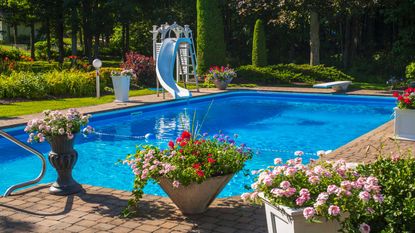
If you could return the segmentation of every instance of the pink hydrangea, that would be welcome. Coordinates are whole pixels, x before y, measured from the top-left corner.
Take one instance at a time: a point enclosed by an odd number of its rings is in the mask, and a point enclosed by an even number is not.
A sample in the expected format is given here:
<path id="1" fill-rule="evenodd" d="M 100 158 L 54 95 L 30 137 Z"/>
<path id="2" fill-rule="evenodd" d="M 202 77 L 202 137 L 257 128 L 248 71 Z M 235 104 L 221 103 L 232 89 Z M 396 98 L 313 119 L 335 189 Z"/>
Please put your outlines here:
<path id="1" fill-rule="evenodd" d="M 304 152 L 302 151 L 295 151 L 294 154 L 296 156 L 303 156 L 304 154 Z"/>
<path id="2" fill-rule="evenodd" d="M 316 213 L 315 209 L 311 207 L 308 207 L 303 210 L 303 215 L 306 219 L 310 219 L 313 218 Z"/>
<path id="3" fill-rule="evenodd" d="M 382 203 L 384 200 L 384 198 L 382 194 L 374 194 L 373 197 L 374 201 L 380 203 Z"/>
<path id="4" fill-rule="evenodd" d="M 301 196 L 296 199 L 296 203 L 298 206 L 302 206 L 307 200 L 304 196 Z"/>
<path id="5" fill-rule="evenodd" d="M 241 195 L 241 199 L 245 201 L 249 200 L 251 194 L 249 193 L 244 193 Z"/>
<path id="6" fill-rule="evenodd" d="M 263 183 L 267 186 L 271 186 L 273 182 L 273 180 L 270 176 L 266 176 L 263 180 Z"/>
<path id="7" fill-rule="evenodd" d="M 291 185 L 289 181 L 282 181 L 280 184 L 280 188 L 285 189 L 289 189 L 287 188 L 291 187 Z"/>
<path id="8" fill-rule="evenodd" d="M 346 180 L 347 181 L 342 181 L 341 183 L 341 187 L 346 190 L 350 190 L 352 187 L 352 186 L 351 182 Z"/>
<path id="9" fill-rule="evenodd" d="M 316 184 L 320 182 L 320 178 L 317 176 L 310 176 L 308 179 L 308 181 L 312 184 Z"/>
<path id="10" fill-rule="evenodd" d="M 277 165 L 278 164 L 282 164 L 282 159 L 280 158 L 275 158 L 274 160 L 274 164 Z"/>
<path id="11" fill-rule="evenodd" d="M 336 216 L 340 214 L 340 207 L 339 207 L 336 205 L 330 205 L 330 207 L 328 209 L 328 214 L 332 216 Z"/>
<path id="12" fill-rule="evenodd" d="M 338 187 L 335 185 L 329 185 L 327 188 L 327 193 L 332 194 L 336 194 L 338 191 Z"/>
<path id="13" fill-rule="evenodd" d="M 291 167 L 287 168 L 284 172 L 284 175 L 289 176 L 293 176 L 297 171 L 297 169 L 293 167 Z"/>

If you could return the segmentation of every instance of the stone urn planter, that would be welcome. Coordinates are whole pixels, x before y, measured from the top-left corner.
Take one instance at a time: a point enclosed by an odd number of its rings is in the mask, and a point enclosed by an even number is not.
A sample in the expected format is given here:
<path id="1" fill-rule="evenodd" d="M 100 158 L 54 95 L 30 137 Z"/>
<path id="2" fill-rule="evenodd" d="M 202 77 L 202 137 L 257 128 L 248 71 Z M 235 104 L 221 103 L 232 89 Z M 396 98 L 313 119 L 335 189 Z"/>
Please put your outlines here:
<path id="1" fill-rule="evenodd" d="M 229 82 L 217 79 L 215 79 L 214 82 L 216 87 L 220 90 L 226 90 L 227 86 Z"/>
<path id="2" fill-rule="evenodd" d="M 128 102 L 129 100 L 129 95 L 130 83 L 131 77 L 127 75 L 122 75 L 120 76 L 111 76 L 114 90 L 115 98 L 115 102 Z"/>
<path id="3" fill-rule="evenodd" d="M 192 183 L 187 186 L 179 186 L 178 188 L 174 188 L 171 181 L 168 179 L 163 177 L 159 178 L 159 184 L 162 188 L 168 195 L 173 202 L 181 211 L 184 214 L 192 215 L 193 214 L 199 214 L 205 212 L 209 206 L 230 180 L 233 176 L 233 173 L 228 175 L 220 176 L 208 178 L 207 180 L 199 184 L 197 183 Z"/>
<path id="4" fill-rule="evenodd" d="M 415 141 L 415 109 L 400 109 L 396 107 L 394 108 L 395 114 L 394 130 L 395 129 L 394 135 L 396 139 Z"/>
<path id="5" fill-rule="evenodd" d="M 324 233 L 336 233 L 342 227 L 338 221 L 326 221 L 322 220 L 322 223 L 310 223 L 304 218 L 303 213 L 303 208 L 296 209 L 283 206 L 276 206 L 272 204 L 261 194 L 259 194 L 265 206 L 265 210 L 267 222 L 268 233 Z"/>
<path id="6" fill-rule="evenodd" d="M 82 190 L 82 186 L 73 179 L 72 174 L 73 167 L 75 166 L 78 157 L 78 153 L 74 149 L 74 145 L 75 135 L 72 139 L 68 139 L 66 135 L 60 136 L 54 136 L 47 138 L 47 140 L 51 146 L 51 151 L 48 156 L 48 159 L 52 166 L 56 169 L 58 176 L 57 180 L 53 183 L 49 189 L 49 192 L 55 195 L 68 195 L 80 192 Z"/>

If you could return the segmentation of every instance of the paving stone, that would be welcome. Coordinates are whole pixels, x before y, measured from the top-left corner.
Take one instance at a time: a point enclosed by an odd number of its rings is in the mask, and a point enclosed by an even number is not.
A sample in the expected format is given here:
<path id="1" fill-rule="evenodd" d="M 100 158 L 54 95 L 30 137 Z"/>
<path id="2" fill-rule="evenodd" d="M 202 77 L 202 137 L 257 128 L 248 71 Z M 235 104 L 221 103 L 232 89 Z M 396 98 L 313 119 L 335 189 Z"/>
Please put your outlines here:
<path id="1" fill-rule="evenodd" d="M 73 225 L 67 228 L 64 229 L 71 232 L 80 232 L 87 229 L 88 228 L 78 225 Z"/>

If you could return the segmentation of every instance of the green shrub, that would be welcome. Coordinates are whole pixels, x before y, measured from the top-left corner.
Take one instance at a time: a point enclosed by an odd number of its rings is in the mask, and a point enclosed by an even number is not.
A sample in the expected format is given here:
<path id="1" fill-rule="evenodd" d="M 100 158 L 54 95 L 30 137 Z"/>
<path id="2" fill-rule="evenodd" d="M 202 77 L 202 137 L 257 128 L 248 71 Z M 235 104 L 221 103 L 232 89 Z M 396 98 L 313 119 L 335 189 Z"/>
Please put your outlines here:
<path id="1" fill-rule="evenodd" d="M 320 80 L 324 82 L 329 81 L 353 80 L 353 77 L 349 76 L 338 70 L 332 67 L 325 67 L 324 65 L 312 66 L 305 64 L 301 65 L 293 64 L 279 64 L 265 67 L 256 67 L 252 65 L 242 66 L 237 69 L 238 78 L 233 81 L 236 83 L 252 83 L 264 85 L 270 85 L 297 82 L 303 82 L 309 84 L 313 84 Z"/>
<path id="2" fill-rule="evenodd" d="M 24 51 L 17 48 L 11 48 L 13 47 L 7 48 L 9 47 L 0 46 L 0 57 L 1 59 L 5 59 L 7 56 L 7 59 L 15 61 L 17 61 L 21 60 L 21 58 L 26 56 L 27 54 L 28 53 Z"/>
<path id="3" fill-rule="evenodd" d="M 410 64 L 406 66 L 406 70 L 405 75 L 407 79 L 411 80 L 415 80 L 415 62 L 411 62 Z"/>
<path id="4" fill-rule="evenodd" d="M 198 65 L 197 70 L 198 74 L 202 74 L 206 72 L 212 65 L 225 65 L 225 50 L 224 29 L 221 11 L 220 6 L 220 0 L 197 0 L 197 59 Z"/>
<path id="5" fill-rule="evenodd" d="M 47 84 L 47 90 L 48 94 L 55 96 L 69 96 L 74 97 L 89 96 L 93 96 L 95 93 L 95 75 L 91 75 L 88 73 L 77 71 L 59 71 L 55 70 L 43 74 Z"/>
<path id="6" fill-rule="evenodd" d="M 264 26 L 262 20 L 258 19 L 255 24 L 254 32 L 253 37 L 252 59 L 252 65 L 259 67 L 262 67 L 267 65 L 267 59 L 266 42 L 266 38 Z"/>
<path id="7" fill-rule="evenodd" d="M 46 82 L 42 76 L 39 76 L 31 72 L 13 72 L 9 75 L 0 75 L 0 98 L 15 98 L 38 99 L 43 98 L 47 95 L 46 86 Z"/>
<path id="8" fill-rule="evenodd" d="M 372 232 L 388 232 L 392 233 L 409 232 L 415 232 L 415 183 L 414 179 L 415 175 L 415 160 L 414 155 L 408 152 L 407 156 L 399 156 L 395 155 L 390 158 L 381 158 L 372 164 L 364 165 L 359 167 L 359 173 L 366 175 L 376 176 L 382 188 L 382 193 L 384 196 L 384 200 L 375 211 L 373 215 L 363 215 L 351 216 L 355 223 L 364 221 L 370 225 Z"/>

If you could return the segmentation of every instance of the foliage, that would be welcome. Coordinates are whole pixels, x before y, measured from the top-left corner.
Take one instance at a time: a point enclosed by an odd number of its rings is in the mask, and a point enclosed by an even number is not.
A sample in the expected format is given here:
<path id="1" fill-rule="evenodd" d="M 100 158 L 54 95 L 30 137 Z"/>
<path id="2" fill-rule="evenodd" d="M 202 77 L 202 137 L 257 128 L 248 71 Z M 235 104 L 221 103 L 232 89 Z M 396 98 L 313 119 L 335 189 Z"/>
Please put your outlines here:
<path id="1" fill-rule="evenodd" d="M 411 232 L 415 232 L 415 200 L 414 196 L 415 192 L 415 187 L 413 178 L 415 175 L 415 159 L 412 153 L 408 152 L 407 154 L 396 154 L 389 157 L 382 157 L 373 163 L 359 166 L 358 169 L 359 173 L 369 176 L 375 176 L 377 177 L 382 188 L 382 192 L 384 195 L 384 202 L 378 208 L 374 214 L 370 216 L 366 215 L 351 215 L 351 223 L 352 225 L 362 221 L 368 222 L 371 226 L 373 232 L 391 232 L 389 233 Z"/>
<path id="2" fill-rule="evenodd" d="M 0 46 L 0 58 L 4 60 L 6 58 L 10 60 L 17 61 L 19 61 L 26 57 L 27 57 L 27 52 L 24 51 L 20 49 L 12 47 L 11 48 L 7 48 L 3 46 Z"/>
<path id="3" fill-rule="evenodd" d="M 410 64 L 406 66 L 406 68 L 405 75 L 408 80 L 415 80 L 415 62 L 411 62 Z"/>
<path id="4" fill-rule="evenodd" d="M 266 38 L 265 31 L 263 23 L 261 19 L 258 19 L 255 24 L 253 39 L 252 56 L 252 65 L 255 66 L 259 67 L 263 67 L 267 65 L 267 57 Z"/>
<path id="5" fill-rule="evenodd" d="M 129 205 L 123 214 L 128 216 L 134 212 L 139 201 L 143 194 L 143 189 L 150 178 L 157 181 L 160 177 L 164 177 L 172 181 L 172 185 L 176 188 L 182 185 L 186 186 L 194 182 L 201 183 L 211 177 L 221 176 L 235 173 L 243 169 L 244 164 L 247 160 L 251 159 L 253 154 L 251 150 L 243 145 L 239 146 L 236 145 L 234 139 L 224 135 L 216 135 L 212 138 L 206 138 L 207 135 L 197 137 L 197 133 L 192 134 L 187 131 L 183 132 L 176 142 L 170 141 L 167 149 L 163 149 L 149 145 L 142 146 L 138 148 L 136 153 L 132 155 L 128 155 L 125 161 L 132 169 L 135 177 L 133 193 L 134 197 L 129 201 Z"/>
<path id="6" fill-rule="evenodd" d="M 227 66 L 225 67 L 226 66 L 217 67 L 219 66 L 214 66 L 210 68 L 208 74 L 207 73 L 205 82 L 208 83 L 212 81 L 213 80 L 218 80 L 227 82 L 229 84 L 233 79 L 237 77 L 235 70 Z"/>
<path id="7" fill-rule="evenodd" d="M 333 67 L 327 67 L 323 65 L 313 66 L 305 64 L 301 65 L 293 64 L 278 64 L 280 65 L 275 65 L 263 67 L 256 67 L 251 65 L 238 67 L 236 71 L 238 75 L 237 83 L 251 83 L 267 85 L 296 82 L 302 82 L 312 84 L 318 81 L 330 81 L 353 80 L 353 77 L 351 77 L 338 70 Z"/>
<path id="8" fill-rule="evenodd" d="M 9 75 L 0 75 L 0 98 L 16 98 L 37 99 L 44 98 L 47 94 L 46 79 L 42 76 L 40 76 L 30 72 L 13 72 Z"/>
<path id="9" fill-rule="evenodd" d="M 393 92 L 393 96 L 397 98 L 397 107 L 400 109 L 415 109 L 415 88 L 412 88 L 410 87 L 406 89 L 402 95 L 400 95 L 398 91 Z"/>
<path id="10" fill-rule="evenodd" d="M 73 70 L 64 70 L 62 71 L 54 70 L 43 73 L 37 73 L 21 71 L 19 72 L 11 72 L 9 76 L 4 74 L 0 76 L 0 98 L 15 98 L 38 99 L 44 98 L 48 95 L 59 97 L 70 96 L 74 97 L 81 96 L 93 96 L 95 93 L 95 72 L 86 73 L 84 72 Z M 101 85 L 102 91 L 109 83 L 109 77 L 108 70 L 104 70 L 105 74 L 101 79 Z"/>
<path id="11" fill-rule="evenodd" d="M 125 62 L 121 64 L 121 68 L 125 69 L 126 70 L 133 70 L 134 73 L 136 78 L 135 82 L 136 82 L 138 86 L 139 84 L 147 86 L 154 84 L 155 80 L 156 80 L 155 71 L 155 64 L 153 58 L 154 57 L 148 57 L 135 52 L 128 52 L 125 56 Z"/>
<path id="12" fill-rule="evenodd" d="M 197 72 L 198 74 L 202 74 L 206 72 L 209 67 L 216 64 L 219 65 L 225 65 L 225 54 L 226 50 L 224 37 L 224 33 L 223 18 L 220 7 L 220 0 L 197 0 L 197 65 L 198 63 Z"/>
<path id="13" fill-rule="evenodd" d="M 45 110 L 43 113 L 43 117 L 39 119 L 36 118 L 29 121 L 25 127 L 24 131 L 29 134 L 28 142 L 30 143 L 34 141 L 37 142 L 43 142 L 47 139 L 56 136 L 67 136 L 68 139 L 73 139 L 75 134 L 81 130 L 81 127 L 86 125 L 89 121 L 90 115 L 84 115 L 75 109 L 69 109 L 65 114 L 59 111 L 55 111 Z M 89 126 L 83 130 L 83 133 L 90 133 L 94 130 Z"/>
<path id="14" fill-rule="evenodd" d="M 253 193 L 246 193 L 242 194 L 242 199 L 258 203 L 263 202 L 258 196 L 259 193 L 263 193 L 264 197 L 274 205 L 281 205 L 296 208 L 303 208 L 303 214 L 305 218 L 311 221 L 319 221 L 319 219 L 337 220 L 341 222 L 345 222 L 343 231 L 348 232 L 358 230 L 359 226 L 367 226 L 366 222 L 355 222 L 355 224 L 350 224 L 350 219 L 346 216 L 341 217 L 342 214 L 348 214 L 352 216 L 363 214 L 369 216 L 373 214 L 372 211 L 380 205 L 384 198 L 380 192 L 381 188 L 376 177 L 372 176 L 365 176 L 358 173 L 355 168 L 348 167 L 345 161 L 340 160 L 333 162 L 323 161 L 313 162 L 307 166 L 302 163 L 302 159 L 298 157 L 287 161 L 286 165 L 281 165 L 283 159 L 277 158 L 274 162 L 277 166 L 271 166 L 264 170 L 260 170 L 256 182 L 252 184 Z M 297 156 L 303 155 L 302 151 L 297 151 Z"/>

